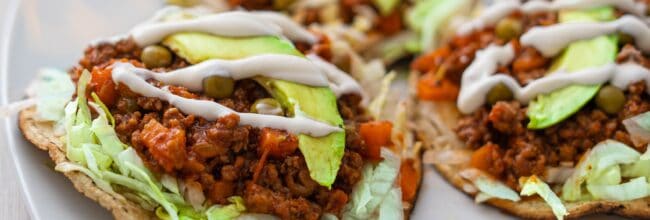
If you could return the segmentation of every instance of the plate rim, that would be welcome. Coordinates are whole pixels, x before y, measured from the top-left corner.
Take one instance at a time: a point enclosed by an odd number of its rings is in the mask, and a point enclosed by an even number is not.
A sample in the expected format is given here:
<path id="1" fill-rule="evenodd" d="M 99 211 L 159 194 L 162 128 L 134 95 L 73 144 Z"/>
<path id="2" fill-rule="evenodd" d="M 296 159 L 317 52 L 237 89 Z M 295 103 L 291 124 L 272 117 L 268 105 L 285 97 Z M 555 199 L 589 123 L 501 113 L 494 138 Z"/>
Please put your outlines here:
<path id="1" fill-rule="evenodd" d="M 0 105 L 5 105 L 9 104 L 8 89 L 9 52 L 12 40 L 12 34 L 18 13 L 19 6 L 21 5 L 21 0 L 8 0 L 7 8 L 5 10 L 5 18 L 3 26 L 3 30 L 4 36 L 2 36 L 0 56 L 0 84 Z M 30 192 L 26 187 L 23 168 L 18 159 L 16 149 L 14 149 L 16 146 L 10 123 L 15 122 L 16 118 L 11 115 L 4 119 L 4 127 L 7 146 L 9 148 L 10 156 L 19 180 L 22 195 L 28 214 L 31 219 L 40 220 L 40 216 L 35 211 L 35 205 Z"/>

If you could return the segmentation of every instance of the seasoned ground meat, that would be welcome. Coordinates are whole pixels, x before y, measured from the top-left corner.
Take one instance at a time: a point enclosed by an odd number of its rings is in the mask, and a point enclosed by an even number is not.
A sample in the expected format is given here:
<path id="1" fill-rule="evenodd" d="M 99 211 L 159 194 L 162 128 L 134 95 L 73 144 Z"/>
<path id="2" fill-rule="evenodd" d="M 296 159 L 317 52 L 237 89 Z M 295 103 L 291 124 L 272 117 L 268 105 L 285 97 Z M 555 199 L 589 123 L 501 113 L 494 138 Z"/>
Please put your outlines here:
<path id="1" fill-rule="evenodd" d="M 500 169 L 492 174 L 505 180 L 511 187 L 516 187 L 518 178 L 522 176 L 528 176 L 533 174 L 542 175 L 546 166 L 558 166 L 560 162 L 566 162 L 577 163 L 584 152 L 590 149 L 596 144 L 607 139 L 614 139 L 634 147 L 641 152 L 645 152 L 645 146 L 635 146 L 631 141 L 628 134 L 621 122 L 625 119 L 650 110 L 650 97 L 646 92 L 645 82 L 639 82 L 629 86 L 626 95 L 627 100 L 623 109 L 616 115 L 609 115 L 597 108 L 593 102 L 584 107 L 573 116 L 550 128 L 539 130 L 528 130 L 526 127 L 528 120 L 525 114 L 528 109 L 517 102 L 499 102 L 493 106 L 486 106 L 471 115 L 466 116 L 461 119 L 456 130 L 459 137 L 471 148 L 478 149 L 488 145 L 496 144 L 503 153 L 500 157 L 493 158 L 499 163 L 505 164 L 505 169 Z"/>
<path id="2" fill-rule="evenodd" d="M 339 109 L 346 122 L 346 147 L 339 173 L 331 189 L 319 185 L 311 179 L 304 158 L 298 150 L 291 151 L 288 156 L 261 159 L 260 140 L 261 129 L 248 126 L 239 126 L 239 116 L 232 114 L 211 122 L 193 115 L 187 115 L 168 103 L 158 99 L 143 97 L 131 91 L 126 86 L 117 85 L 115 104 L 108 106 L 116 121 L 115 129 L 120 140 L 131 145 L 143 159 L 145 165 L 155 173 L 165 173 L 175 176 L 184 181 L 186 185 L 202 190 L 210 202 L 220 204 L 228 204 L 228 197 L 236 195 L 244 197 L 248 211 L 273 214 L 285 219 L 319 219 L 324 212 L 339 214 L 346 203 L 353 187 L 360 179 L 364 160 L 360 152 L 366 147 L 358 134 L 356 124 L 366 120 L 365 113 L 359 106 L 361 98 L 350 94 L 339 99 Z M 174 94 L 188 98 L 214 101 L 240 112 L 248 112 L 253 102 L 258 99 L 270 97 L 267 91 L 253 80 L 241 80 L 236 82 L 233 95 L 227 98 L 215 100 L 202 95 L 193 93 L 182 87 L 171 86 L 167 88 Z M 131 40 L 125 40 L 114 45 L 102 44 L 88 48 L 78 67 L 73 70 L 73 76 L 78 76 L 83 68 L 106 68 L 112 60 L 125 58 L 137 63 L 140 51 Z M 164 72 L 187 65 L 185 61 L 177 57 L 172 66 L 153 70 L 159 72 Z M 164 85 L 150 80 L 152 84 L 160 87 Z M 260 175 L 253 181 L 257 170 Z"/>
<path id="3" fill-rule="evenodd" d="M 557 166 L 561 163 L 576 164 L 584 153 L 600 142 L 609 139 L 617 140 L 634 147 L 641 152 L 645 151 L 646 146 L 634 146 L 622 123 L 623 120 L 650 110 L 650 97 L 646 92 L 645 82 L 638 82 L 629 86 L 625 92 L 626 102 L 623 109 L 615 115 L 609 115 L 597 107 L 593 100 L 569 118 L 549 128 L 538 130 L 531 130 L 526 127 L 529 121 L 526 115 L 527 107 L 517 101 L 502 101 L 492 105 L 485 105 L 470 115 L 462 116 L 456 128 L 457 136 L 483 157 L 473 165 L 503 180 L 511 187 L 518 187 L 518 177 L 533 175 L 543 175 L 548 166 Z M 432 55 L 416 61 L 412 66 L 422 72 L 445 67 L 447 71 L 445 77 L 459 83 L 461 73 L 473 59 L 473 55 L 465 54 L 464 50 L 474 52 L 490 43 L 501 44 L 505 43 L 495 37 L 494 31 L 488 28 L 464 37 L 457 37 L 447 46 L 450 50 L 442 57 Z M 523 86 L 544 76 L 548 71 L 550 60 L 542 56 L 536 49 L 521 46 L 517 40 L 511 40 L 516 56 L 511 64 L 499 67 L 498 72 L 512 76 Z M 650 68 L 650 59 L 631 44 L 623 46 L 617 58 L 618 63 L 634 62 Z M 555 13 L 546 13 L 528 16 L 523 16 L 516 13 L 510 16 L 517 17 L 523 21 L 524 29 L 529 29 L 534 26 L 555 24 L 557 20 Z M 464 55 L 468 60 L 460 59 Z"/>

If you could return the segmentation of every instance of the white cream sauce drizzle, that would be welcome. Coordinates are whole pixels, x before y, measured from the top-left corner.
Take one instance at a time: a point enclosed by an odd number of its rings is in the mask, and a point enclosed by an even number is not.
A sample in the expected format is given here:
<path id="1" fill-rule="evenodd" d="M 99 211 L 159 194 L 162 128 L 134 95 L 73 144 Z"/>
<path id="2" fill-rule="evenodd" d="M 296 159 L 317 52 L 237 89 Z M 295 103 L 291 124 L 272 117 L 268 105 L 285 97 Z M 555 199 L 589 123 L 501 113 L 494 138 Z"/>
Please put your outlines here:
<path id="1" fill-rule="evenodd" d="M 552 1 L 539 0 L 529 1 L 523 4 L 518 0 L 503 0 L 495 3 L 488 8 L 478 17 L 468 22 L 461 25 L 457 30 L 457 34 L 462 35 L 466 35 L 489 26 L 495 25 L 498 21 L 516 11 L 520 11 L 527 14 L 541 12 L 552 11 L 556 11 L 564 9 L 583 9 L 596 7 L 610 5 L 629 13 L 639 16 L 645 16 L 646 6 L 642 3 L 638 3 L 633 0 L 558 0 Z"/>
<path id="2" fill-rule="evenodd" d="M 343 130 L 340 128 L 302 116 L 291 118 L 280 116 L 249 113 L 239 113 L 213 101 L 190 99 L 175 95 L 168 91 L 149 84 L 144 77 L 136 73 L 132 65 L 123 63 L 117 63 L 113 65 L 112 77 L 113 81 L 126 85 L 134 92 L 147 97 L 154 97 L 168 102 L 172 105 L 178 108 L 184 113 L 199 116 L 208 120 L 215 120 L 221 117 L 231 114 L 237 114 L 240 118 L 239 124 L 244 125 L 249 125 L 257 127 L 269 127 L 278 129 L 282 129 L 295 134 L 305 134 L 316 137 L 324 136 L 333 132 L 338 132 Z"/>
<path id="3" fill-rule="evenodd" d="M 352 93 L 359 94 L 365 98 L 363 91 L 357 81 L 347 74 L 339 69 L 335 66 L 323 60 L 317 55 L 313 54 L 310 54 L 306 57 L 325 72 L 327 78 L 330 82 L 330 87 L 336 95 L 338 97 L 344 94 L 348 94 Z"/>
<path id="4" fill-rule="evenodd" d="M 212 59 L 187 67 L 164 73 L 158 73 L 142 68 L 137 68 L 129 63 L 117 63 L 113 66 L 123 66 L 139 76 L 148 79 L 154 79 L 169 85 L 175 85 L 185 87 L 194 92 L 199 92 L 203 91 L 203 79 L 212 76 L 228 77 L 237 80 L 259 76 L 264 76 L 275 79 L 280 79 L 313 86 L 330 86 L 328 80 L 323 73 L 323 70 L 310 61 L 300 57 L 288 55 L 272 54 L 265 54 L 234 60 Z"/>
<path id="5" fill-rule="evenodd" d="M 196 31 L 229 37 L 244 37 L 268 35 L 272 35 L 282 37 L 286 37 L 291 40 L 310 43 L 314 43 L 317 41 L 316 37 L 284 15 L 272 12 L 256 12 L 234 11 L 202 16 L 193 19 L 163 22 L 161 22 L 165 16 L 178 11 L 178 9 L 172 8 L 164 8 L 147 21 L 134 27 L 129 33 L 112 37 L 107 39 L 94 41 L 90 44 L 96 44 L 104 42 L 113 43 L 131 36 L 137 44 L 141 46 L 145 46 L 157 43 L 161 41 L 166 37 L 172 34 L 180 32 Z"/>
<path id="6" fill-rule="evenodd" d="M 562 23 L 544 27 L 534 27 L 520 37 L 522 45 L 532 46 L 539 50 L 545 57 L 551 57 L 558 54 L 567 46 L 573 42 L 580 40 L 589 39 L 600 36 L 622 32 L 631 35 L 635 40 L 636 45 L 644 52 L 650 52 L 650 27 L 642 20 L 634 16 L 629 15 L 625 15 L 615 21 L 607 22 L 584 22 Z"/>
<path id="7" fill-rule="evenodd" d="M 467 68 L 463 74 L 461 85 L 461 89 L 457 103 L 459 110 L 464 113 L 470 113 L 476 110 L 485 103 L 486 95 L 491 88 L 500 83 L 506 85 L 513 93 L 515 99 L 523 103 L 527 103 L 539 95 L 551 92 L 557 89 L 565 87 L 574 84 L 591 85 L 604 83 L 610 81 L 612 85 L 624 90 L 629 84 L 643 80 L 646 80 L 646 84 L 650 87 L 650 71 L 642 66 L 633 63 L 619 64 L 609 64 L 595 68 L 590 68 L 570 73 L 559 71 L 534 81 L 522 88 L 515 79 L 505 74 L 495 74 L 498 66 L 510 63 L 514 57 L 513 47 L 509 44 L 505 46 L 498 46 L 492 45 L 483 50 L 477 52 L 474 62 Z"/>
<path id="8" fill-rule="evenodd" d="M 154 23 L 138 26 L 133 29 L 130 34 L 138 45 L 148 45 L 157 43 L 161 41 L 167 36 L 175 33 L 187 31 L 195 31 L 230 37 L 245 37 L 266 35 L 285 36 L 292 40 L 312 43 L 316 42 L 316 38 L 309 32 L 301 28 L 297 28 L 295 24 L 289 19 L 278 13 L 260 12 L 251 12 L 233 11 L 199 17 L 194 19 L 166 22 Z"/>

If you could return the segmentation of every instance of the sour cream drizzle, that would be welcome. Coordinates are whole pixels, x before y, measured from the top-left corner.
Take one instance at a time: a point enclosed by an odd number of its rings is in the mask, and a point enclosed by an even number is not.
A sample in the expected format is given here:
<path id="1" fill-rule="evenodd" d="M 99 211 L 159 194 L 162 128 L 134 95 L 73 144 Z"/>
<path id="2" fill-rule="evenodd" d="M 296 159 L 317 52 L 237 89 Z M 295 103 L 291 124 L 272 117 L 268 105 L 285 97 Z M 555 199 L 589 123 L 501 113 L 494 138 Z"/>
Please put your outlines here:
<path id="1" fill-rule="evenodd" d="M 586 22 L 562 23 L 544 27 L 535 27 L 531 29 L 521 37 L 521 41 L 522 45 L 532 46 L 538 49 L 544 56 L 551 57 L 558 54 L 567 46 L 573 42 L 580 40 L 589 39 L 600 36 L 622 32 L 631 35 L 635 40 L 636 45 L 644 52 L 650 52 L 650 28 L 645 22 L 638 18 L 630 15 L 625 15 L 615 21 L 607 22 Z"/>
<path id="2" fill-rule="evenodd" d="M 324 136 L 330 133 L 342 131 L 341 128 L 301 116 L 290 118 L 279 116 L 248 113 L 239 113 L 213 101 L 190 99 L 175 95 L 168 91 L 149 84 L 146 80 L 147 77 L 137 73 L 138 69 L 132 65 L 127 63 L 117 63 L 113 65 L 112 76 L 113 81 L 124 84 L 134 92 L 147 97 L 154 97 L 168 102 L 172 105 L 178 108 L 184 113 L 199 116 L 208 120 L 215 120 L 221 117 L 231 114 L 237 114 L 240 118 L 240 125 L 249 125 L 257 127 L 269 127 L 278 129 L 282 129 L 295 134 L 305 134 L 316 137 Z"/>
<path id="3" fill-rule="evenodd" d="M 198 17 L 194 19 L 166 22 L 154 23 L 138 26 L 133 29 L 130 34 L 138 45 L 143 46 L 158 43 L 171 34 L 180 32 L 195 31 L 230 37 L 245 37 L 266 35 L 285 36 L 291 40 L 312 43 L 316 43 L 316 38 L 309 32 L 299 27 L 289 19 L 278 13 L 260 12 L 248 12 L 234 11 Z"/>
<path id="4" fill-rule="evenodd" d="M 307 59 L 290 55 L 270 54 L 264 54 L 236 60 L 232 60 L 212 59 L 187 67 L 164 73 L 155 72 L 142 68 L 137 68 L 129 63 L 117 63 L 114 65 L 146 79 L 154 79 L 169 85 L 173 85 L 185 87 L 194 92 L 199 92 L 203 91 L 203 79 L 212 76 L 230 77 L 237 80 L 259 76 L 264 76 L 275 79 L 280 79 L 313 86 L 331 86 L 323 72 L 326 72 Z M 332 84 L 333 88 L 338 85 Z"/>
<path id="5" fill-rule="evenodd" d="M 561 70 L 550 74 L 540 79 L 535 80 L 522 88 L 517 81 L 508 75 L 504 74 L 495 74 L 498 66 L 510 63 L 514 57 L 514 51 L 511 45 L 504 46 L 498 46 L 492 45 L 483 50 L 477 52 L 474 62 L 467 68 L 463 74 L 461 85 L 461 89 L 457 103 L 459 110 L 464 113 L 470 113 L 478 109 L 485 103 L 486 95 L 491 88 L 500 83 L 506 85 L 513 93 L 515 99 L 523 103 L 527 103 L 539 95 L 551 92 L 557 89 L 565 87 L 573 84 L 590 85 L 599 84 L 610 81 L 612 85 L 625 90 L 629 84 L 642 80 L 646 80 L 646 84 L 650 87 L 650 71 L 642 66 L 633 63 L 619 64 L 609 64 L 599 67 L 586 69 L 574 72 L 569 74 Z"/>
<path id="6" fill-rule="evenodd" d="M 360 85 L 349 75 L 342 71 L 332 64 L 322 60 L 318 55 L 310 54 L 306 57 L 325 72 L 327 78 L 330 82 L 330 87 L 336 95 L 338 97 L 344 94 L 354 93 L 362 95 L 364 98 L 363 91 Z"/>
<path id="7" fill-rule="evenodd" d="M 488 8 L 478 17 L 460 26 L 456 33 L 460 35 L 466 35 L 489 26 L 495 25 L 498 21 L 516 11 L 520 11 L 527 14 L 542 12 L 556 11 L 564 9 L 583 9 L 604 6 L 613 6 L 623 11 L 639 16 L 645 16 L 646 6 L 642 3 L 638 3 L 633 0 L 557 0 L 553 1 L 537 0 L 527 2 L 523 4 L 518 0 L 505 0 L 503 1 L 499 1 Z"/>
<path id="8" fill-rule="evenodd" d="M 272 35 L 282 37 L 286 37 L 291 40 L 310 43 L 314 43 L 317 41 L 316 37 L 284 15 L 278 13 L 268 12 L 251 12 L 237 11 L 225 12 L 217 14 L 200 16 L 193 19 L 163 22 L 160 22 L 164 16 L 177 11 L 173 8 L 165 8 L 152 17 L 152 19 L 134 27 L 128 34 L 120 35 L 103 40 L 94 41 L 92 44 L 97 44 L 103 42 L 113 43 L 125 38 L 132 37 L 139 46 L 145 46 L 157 43 L 161 41 L 166 37 L 174 33 L 195 31 L 230 37 L 246 37 L 268 35 Z"/>

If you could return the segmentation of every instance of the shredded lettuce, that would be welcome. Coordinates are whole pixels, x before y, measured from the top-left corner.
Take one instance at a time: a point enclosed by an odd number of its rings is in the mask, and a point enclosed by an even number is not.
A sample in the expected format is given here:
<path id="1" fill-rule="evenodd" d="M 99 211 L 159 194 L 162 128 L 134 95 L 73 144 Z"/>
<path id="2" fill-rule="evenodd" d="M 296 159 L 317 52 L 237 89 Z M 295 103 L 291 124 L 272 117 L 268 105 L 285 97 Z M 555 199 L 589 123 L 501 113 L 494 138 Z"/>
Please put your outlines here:
<path id="1" fill-rule="evenodd" d="M 437 42 L 439 42 L 438 36 L 441 31 L 441 27 L 453 16 L 460 10 L 465 8 L 469 8 L 472 1 L 468 0 L 421 0 L 416 2 L 412 10 L 409 11 L 406 16 L 406 20 L 410 27 L 420 33 L 420 49 L 427 51 L 435 48 Z"/>
<path id="2" fill-rule="evenodd" d="M 585 154 L 583 159 L 579 162 L 573 174 L 565 183 L 562 190 L 562 199 L 569 201 L 574 201 L 587 199 L 591 197 L 583 191 L 585 183 L 592 185 L 597 184 L 620 182 L 620 175 L 606 174 L 609 172 L 618 172 L 611 170 L 610 166 L 617 166 L 620 164 L 630 164 L 636 161 L 640 158 L 640 154 L 633 149 L 619 142 L 612 140 L 607 140 L 595 146 L 592 150 Z M 605 178 L 613 178 L 609 180 Z"/>
<path id="3" fill-rule="evenodd" d="M 587 185 L 587 189 L 595 199 L 600 199 L 620 201 L 624 201 L 637 199 L 642 198 L 648 196 L 648 182 L 646 181 L 646 177 L 642 176 L 631 180 L 629 182 L 613 185 Z"/>
<path id="4" fill-rule="evenodd" d="M 159 181 L 146 167 L 134 149 L 120 141 L 114 129 L 114 120 L 108 109 L 95 94 L 91 94 L 95 102 L 88 102 L 85 91 L 88 83 L 92 77 L 88 71 L 84 71 L 79 79 L 77 89 L 77 99 L 68 103 L 63 110 L 64 114 L 61 120 L 66 132 L 66 155 L 71 162 L 60 163 L 56 166 L 56 170 L 62 172 L 81 172 L 89 176 L 98 187 L 111 194 L 115 193 L 113 185 L 119 185 L 129 190 L 119 193 L 126 195 L 142 203 L 142 207 L 157 207 L 155 213 L 159 218 L 175 220 L 182 219 L 233 219 L 245 210 L 242 199 L 238 197 L 231 198 L 232 205 L 211 207 L 206 210 L 202 206 L 195 209 L 188 205 L 180 191 L 177 180 L 170 176 L 163 175 Z M 96 111 L 98 116 L 93 119 L 89 107 Z"/>
<path id="5" fill-rule="evenodd" d="M 545 183 L 535 176 L 534 175 L 530 177 L 520 179 L 520 184 L 522 187 L 520 194 L 523 196 L 530 196 L 536 194 L 540 196 L 551 208 L 553 212 L 557 219 L 562 220 L 568 213 L 567 209 L 563 204 L 561 200 L 551 189 L 548 184 Z"/>
<path id="6" fill-rule="evenodd" d="M 507 186 L 500 182 L 487 177 L 480 177 L 473 181 L 474 184 L 480 191 L 475 198 L 475 202 L 480 203 L 486 201 L 490 199 L 495 198 L 513 201 L 515 202 L 521 199 L 517 193 L 513 190 Z"/>
<path id="7" fill-rule="evenodd" d="M 393 212 L 397 209 L 401 214 L 402 210 L 401 194 L 394 194 L 393 189 L 396 189 L 395 183 L 400 167 L 400 158 L 387 149 L 383 148 L 381 153 L 384 160 L 376 165 L 370 164 L 366 164 L 363 170 L 362 178 L 356 185 L 350 196 L 350 202 L 344 207 L 343 216 L 344 219 L 365 219 L 374 218 L 391 219 L 391 217 L 401 215 Z"/>
<path id="8" fill-rule="evenodd" d="M 219 207 L 221 206 L 214 206 L 208 209 L 206 213 L 208 220 L 228 220 L 233 219 L 237 217 L 246 210 L 243 199 L 240 197 L 231 197 L 228 199 L 231 203 L 230 205 Z"/>
<path id="9" fill-rule="evenodd" d="M 630 135 L 631 139 L 635 145 L 644 145 L 650 143 L 650 111 L 645 113 L 641 114 L 625 120 L 622 122 Z"/>
<path id="10" fill-rule="evenodd" d="M 37 112 L 39 119 L 49 121 L 58 121 L 64 118 L 64 107 L 71 98 L 75 90 L 74 84 L 66 72 L 60 71 L 61 70 L 47 68 L 40 70 L 35 82 L 37 106 Z"/>
<path id="11" fill-rule="evenodd" d="M 650 180 L 650 147 L 646 151 L 639 159 L 639 160 L 631 164 L 625 165 L 622 166 L 622 176 L 625 177 L 629 178 L 636 177 L 646 177 L 647 180 Z"/>

